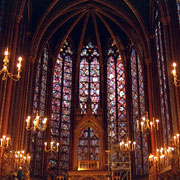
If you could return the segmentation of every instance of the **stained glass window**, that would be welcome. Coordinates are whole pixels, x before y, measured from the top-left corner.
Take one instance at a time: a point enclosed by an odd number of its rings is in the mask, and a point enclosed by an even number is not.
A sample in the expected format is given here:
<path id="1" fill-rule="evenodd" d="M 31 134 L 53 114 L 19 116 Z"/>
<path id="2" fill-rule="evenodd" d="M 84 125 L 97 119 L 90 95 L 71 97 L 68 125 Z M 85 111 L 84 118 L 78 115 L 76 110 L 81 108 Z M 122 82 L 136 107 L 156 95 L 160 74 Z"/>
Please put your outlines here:
<path id="1" fill-rule="evenodd" d="M 180 0 L 177 0 L 177 10 L 179 21 L 179 25 L 180 23 Z"/>
<path id="2" fill-rule="evenodd" d="M 167 90 L 168 92 L 167 77 L 167 73 L 166 64 L 164 47 L 163 34 L 163 30 L 162 25 L 160 21 L 160 16 L 159 11 L 160 10 L 156 9 L 155 24 L 155 37 L 156 43 L 157 61 L 158 70 L 159 80 L 159 90 L 161 109 L 161 120 L 163 132 L 163 137 L 164 145 L 168 145 L 169 142 L 170 144 L 170 118 L 168 102 L 168 95 Z"/>
<path id="3" fill-rule="evenodd" d="M 78 144 L 78 160 L 99 160 L 100 149 L 100 145 L 99 136 L 98 138 L 96 130 L 93 129 L 89 127 L 80 132 L 80 134 Z"/>
<path id="4" fill-rule="evenodd" d="M 45 116 L 45 109 L 46 99 L 47 81 L 47 76 L 48 58 L 48 49 L 46 48 L 45 47 L 41 57 L 39 59 L 37 66 L 36 76 L 35 83 L 34 99 L 33 114 L 34 118 L 35 116 L 37 111 L 38 111 L 40 116 Z M 41 175 L 42 173 L 42 167 L 43 153 L 44 143 L 43 139 L 44 137 L 43 132 L 39 131 L 37 133 L 33 132 L 32 137 L 32 150 L 33 160 L 32 162 L 32 163 L 36 165 L 33 167 L 35 176 L 36 175 Z M 36 162 L 33 163 L 33 162 L 34 161 Z"/>
<path id="5" fill-rule="evenodd" d="M 60 156 L 57 155 L 57 153 L 52 153 L 49 158 L 49 164 L 50 168 L 54 171 L 55 174 L 63 174 L 63 172 L 67 172 L 69 169 L 69 164 L 70 142 L 70 118 L 71 110 L 72 88 L 72 56 L 73 54 L 72 49 L 69 42 L 65 40 L 65 42 L 62 48 L 61 48 L 57 58 L 54 70 L 53 80 L 52 101 L 51 127 L 51 138 L 55 142 L 59 142 L 60 140 Z"/>
<path id="6" fill-rule="evenodd" d="M 99 54 L 97 48 L 91 43 L 93 42 L 88 42 L 88 43 L 85 47 L 84 45 L 81 54 L 80 70 L 79 75 L 79 98 L 81 110 L 82 112 L 80 113 L 84 114 L 86 113 L 87 105 L 87 101 L 89 95 L 91 100 L 91 105 L 92 113 L 96 114 L 97 113 L 99 98 L 100 100 L 100 73 Z"/>
<path id="7" fill-rule="evenodd" d="M 134 139 L 136 143 L 135 158 L 135 162 L 136 166 L 135 167 L 136 175 L 140 175 L 147 174 L 148 170 L 148 141 L 147 132 L 144 132 L 142 135 L 137 129 L 137 119 L 138 121 L 140 117 L 145 115 L 145 112 L 144 87 L 142 67 L 138 56 L 137 55 L 135 49 L 133 48 L 131 52 L 131 67 L 132 87 L 132 93 L 133 113 L 133 123 L 134 135 Z"/>
<path id="8" fill-rule="evenodd" d="M 111 46 L 109 48 L 107 54 L 108 57 L 107 62 L 107 105 L 108 127 L 109 143 L 117 143 L 121 141 L 119 140 L 126 140 L 127 138 L 128 129 L 126 117 L 126 91 L 125 72 L 124 63 L 122 58 L 114 42 L 113 42 Z"/>

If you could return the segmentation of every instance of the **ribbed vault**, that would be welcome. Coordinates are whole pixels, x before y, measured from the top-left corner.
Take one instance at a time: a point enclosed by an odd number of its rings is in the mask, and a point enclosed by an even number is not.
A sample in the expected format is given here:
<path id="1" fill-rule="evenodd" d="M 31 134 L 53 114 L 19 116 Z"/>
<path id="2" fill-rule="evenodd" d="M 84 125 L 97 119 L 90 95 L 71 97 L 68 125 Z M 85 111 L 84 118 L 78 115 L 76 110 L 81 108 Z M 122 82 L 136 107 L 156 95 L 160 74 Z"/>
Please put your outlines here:
<path id="1" fill-rule="evenodd" d="M 44 8 L 44 13 L 40 12 L 41 15 L 35 19 L 34 26 L 34 30 L 32 38 L 30 52 L 31 60 L 34 61 L 41 53 L 41 51 L 47 42 L 52 39 L 55 39 L 55 44 L 59 43 L 61 48 L 63 43 L 66 38 L 70 37 L 75 45 L 77 54 L 81 51 L 83 43 L 85 42 L 88 37 L 94 40 L 94 42 L 98 45 L 100 52 L 105 48 L 105 43 L 110 37 L 116 41 L 117 46 L 120 51 L 123 51 L 126 46 L 127 39 L 130 39 L 134 45 L 138 53 L 142 59 L 149 58 L 149 38 L 148 34 L 147 29 L 142 19 L 129 1 L 125 0 L 126 1 L 115 2 L 95 0 L 91 0 L 65 1 L 60 1 L 54 0 L 51 4 L 49 3 L 47 8 Z"/>

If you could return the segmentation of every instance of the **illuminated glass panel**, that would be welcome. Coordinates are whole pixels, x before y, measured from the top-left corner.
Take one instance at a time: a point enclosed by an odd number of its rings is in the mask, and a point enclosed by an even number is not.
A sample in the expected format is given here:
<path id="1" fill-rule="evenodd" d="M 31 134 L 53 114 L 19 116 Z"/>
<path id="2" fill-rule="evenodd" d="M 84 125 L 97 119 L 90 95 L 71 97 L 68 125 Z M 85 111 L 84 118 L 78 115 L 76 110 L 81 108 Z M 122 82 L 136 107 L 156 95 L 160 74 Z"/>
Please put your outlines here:
<path id="1" fill-rule="evenodd" d="M 97 113 L 99 98 L 100 100 L 100 73 L 99 54 L 97 48 L 91 43 L 93 42 L 89 42 L 85 47 L 84 45 L 81 54 L 81 58 L 79 76 L 79 98 L 81 110 L 81 113 L 84 114 L 86 113 L 87 105 L 87 100 L 90 92 L 91 105 L 92 113 L 95 114 Z"/>
<path id="2" fill-rule="evenodd" d="M 93 129 L 89 127 L 80 132 L 80 134 L 78 144 L 78 160 L 99 160 L 100 149 L 100 145 L 99 136 L 98 138 L 96 130 Z"/>
<path id="3" fill-rule="evenodd" d="M 107 114 L 108 118 L 108 131 L 109 139 L 108 141 L 112 143 L 117 143 L 123 140 L 126 140 L 127 138 L 128 129 L 127 125 L 126 116 L 126 99 L 125 74 L 124 63 L 121 56 L 118 51 L 115 44 L 113 42 L 112 44 L 109 48 L 107 53 L 108 57 L 107 64 L 107 106 L 108 110 Z"/>
<path id="4" fill-rule="evenodd" d="M 163 132 L 163 137 L 164 145 L 168 146 L 169 145 L 171 140 L 170 131 L 170 115 L 169 111 L 170 111 L 168 104 L 168 92 L 167 77 L 167 73 L 165 57 L 164 45 L 163 40 L 163 36 L 162 31 L 163 33 L 162 26 L 162 25 L 159 19 L 159 12 L 160 11 L 156 10 L 156 14 L 155 21 L 156 19 L 155 34 L 156 43 L 157 61 L 158 70 L 159 80 L 159 91 L 160 95 L 161 113 L 161 120 Z"/>
<path id="5" fill-rule="evenodd" d="M 132 86 L 132 92 L 133 112 L 133 117 L 134 137 L 135 142 L 136 140 L 135 160 L 136 168 L 135 166 L 136 174 L 137 175 L 147 174 L 148 170 L 148 139 L 147 134 L 145 131 L 142 135 L 137 129 L 137 120 L 139 120 L 139 118 L 145 114 L 145 106 L 144 93 L 144 89 L 143 74 L 142 69 L 139 58 L 136 53 L 135 49 L 132 49 L 131 56 L 131 66 Z"/>
<path id="6" fill-rule="evenodd" d="M 86 106 L 88 96 L 89 84 L 89 64 L 86 59 L 82 59 L 81 63 L 80 64 L 79 82 L 79 90 L 80 98 L 79 96 L 80 100 L 80 105 L 82 112 L 82 114 L 85 114 L 87 106 L 87 104 Z"/>
<path id="7" fill-rule="evenodd" d="M 57 173 L 62 174 L 68 171 L 69 169 L 69 164 L 70 142 L 70 118 L 71 110 L 72 88 L 72 55 L 73 53 L 71 47 L 67 41 L 65 41 L 65 42 L 62 49 L 60 49 L 60 53 L 58 55 L 55 66 L 53 78 L 52 102 L 51 124 L 51 139 L 52 139 L 56 142 L 60 142 L 60 158 L 56 153 L 52 153 L 49 157 L 49 164 L 52 170 L 56 175 L 59 174 Z"/>
<path id="8" fill-rule="evenodd" d="M 45 109 L 46 99 L 47 81 L 47 75 L 48 57 L 48 51 L 45 47 L 42 55 L 38 62 L 37 67 L 36 77 L 35 82 L 34 101 L 33 112 L 33 117 L 34 119 L 37 111 L 38 111 L 40 116 L 45 116 Z M 41 175 L 42 173 L 42 164 L 43 156 L 42 158 L 44 145 L 43 137 L 44 139 L 43 132 L 39 131 L 38 130 L 37 134 L 33 132 L 32 137 L 32 141 L 33 143 L 31 144 L 32 154 L 32 158 L 34 162 L 35 160 L 35 167 L 33 167 L 35 176 L 36 175 Z"/>
<path id="9" fill-rule="evenodd" d="M 180 0 L 177 0 L 177 10 L 179 21 L 179 25 L 180 23 Z"/>

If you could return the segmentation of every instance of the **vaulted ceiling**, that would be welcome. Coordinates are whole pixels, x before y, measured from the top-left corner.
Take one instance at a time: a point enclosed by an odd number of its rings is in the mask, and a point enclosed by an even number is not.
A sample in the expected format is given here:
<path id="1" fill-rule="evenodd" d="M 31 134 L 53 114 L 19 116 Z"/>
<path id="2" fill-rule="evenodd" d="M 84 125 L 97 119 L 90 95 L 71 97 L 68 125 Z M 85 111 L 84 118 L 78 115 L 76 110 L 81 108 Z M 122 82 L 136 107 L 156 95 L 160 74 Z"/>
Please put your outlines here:
<path id="1" fill-rule="evenodd" d="M 103 49 L 105 48 L 107 42 L 110 37 L 115 40 L 117 45 L 120 50 L 123 50 L 127 43 L 128 38 L 135 46 L 137 50 L 140 54 L 140 56 L 147 57 L 149 56 L 149 7 L 149 0 L 81 0 L 33 0 L 31 5 L 32 15 L 31 21 L 32 27 L 31 26 L 32 37 L 31 48 L 30 50 L 31 54 L 38 54 L 39 49 L 41 48 L 50 40 L 54 41 L 54 44 L 60 44 L 60 47 L 66 38 L 70 37 L 77 52 L 86 40 L 90 39 Z"/>

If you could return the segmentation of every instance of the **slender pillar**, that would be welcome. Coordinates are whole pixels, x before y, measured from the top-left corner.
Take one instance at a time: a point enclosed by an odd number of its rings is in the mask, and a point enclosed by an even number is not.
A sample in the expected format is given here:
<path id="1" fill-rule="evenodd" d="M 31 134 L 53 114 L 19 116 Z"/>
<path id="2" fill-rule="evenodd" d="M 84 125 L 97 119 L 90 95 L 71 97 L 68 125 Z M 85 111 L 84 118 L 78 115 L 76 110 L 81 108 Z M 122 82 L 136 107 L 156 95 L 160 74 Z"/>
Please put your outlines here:
<path id="1" fill-rule="evenodd" d="M 4 109 L 3 121 L 2 126 L 2 135 L 7 135 L 8 122 L 9 118 L 9 114 L 11 103 L 11 99 L 12 87 L 13 81 L 10 79 L 8 79 L 7 87 L 6 92 L 6 99 Z M 16 58 L 16 54 L 17 44 L 19 28 L 20 21 L 22 17 L 23 16 L 17 16 L 14 32 L 13 41 L 10 57 L 9 71 L 12 72 L 13 72 L 15 66 Z"/>
<path id="2" fill-rule="evenodd" d="M 170 32 L 170 17 L 164 17 L 166 18 L 162 18 L 161 20 L 163 27 L 164 38 L 166 43 L 164 43 L 165 47 L 166 62 L 167 64 L 168 80 L 167 78 L 169 85 L 169 93 L 168 93 L 170 97 L 171 101 L 168 103 L 170 104 L 172 108 L 171 107 L 171 112 L 169 112 L 170 116 L 172 113 L 172 117 L 170 117 L 170 123 L 169 121 L 171 128 L 171 136 L 174 134 L 172 133 L 173 127 L 173 123 L 174 125 L 174 131 L 178 131 L 180 126 L 180 110 L 178 94 L 177 89 L 178 88 L 174 88 L 172 70 L 172 62 L 174 58 L 173 58 L 174 56 L 172 50 L 173 50 L 172 43 L 171 44 L 172 38 Z M 172 121 L 173 119 L 174 121 L 174 122 Z M 177 108 L 177 112 L 176 110 Z"/>
<path id="3" fill-rule="evenodd" d="M 150 121 L 153 121 L 153 105 L 152 100 L 153 102 L 152 95 L 152 85 L 151 81 L 152 83 L 151 72 L 151 59 L 146 59 L 147 71 L 147 81 L 148 91 L 148 95 L 149 111 L 149 117 Z M 155 137 L 154 131 L 152 131 L 151 136 L 152 152 L 152 154 L 155 154 L 156 152 Z M 156 168 L 157 168 L 155 163 L 153 163 L 153 170 L 154 176 L 154 180 L 157 180 L 157 172 Z"/>

